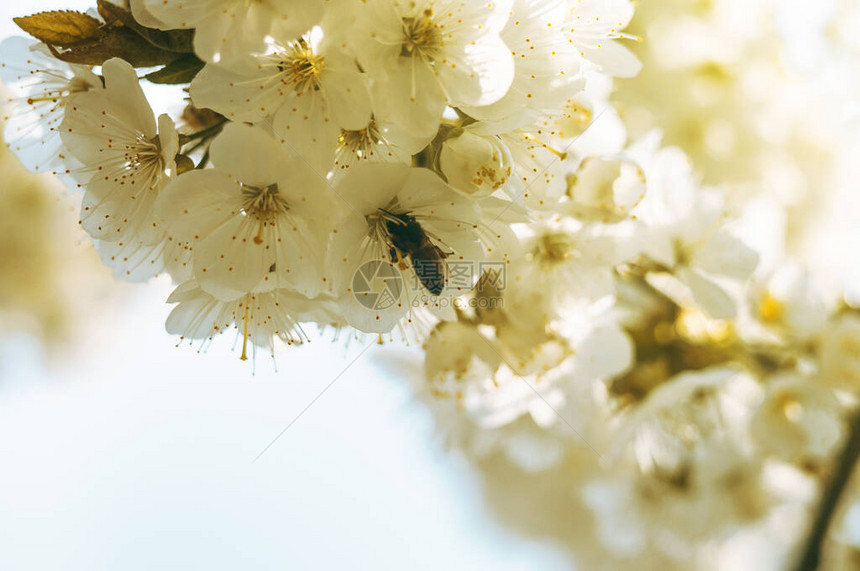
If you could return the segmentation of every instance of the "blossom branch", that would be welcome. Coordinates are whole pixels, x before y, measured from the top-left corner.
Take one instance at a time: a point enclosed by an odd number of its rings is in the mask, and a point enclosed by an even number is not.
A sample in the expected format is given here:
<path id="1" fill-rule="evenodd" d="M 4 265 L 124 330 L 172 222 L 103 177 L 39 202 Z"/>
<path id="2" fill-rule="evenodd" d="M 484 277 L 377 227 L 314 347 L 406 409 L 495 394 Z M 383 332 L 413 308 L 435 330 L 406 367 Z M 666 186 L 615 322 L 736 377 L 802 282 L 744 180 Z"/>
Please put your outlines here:
<path id="1" fill-rule="evenodd" d="M 855 412 L 849 425 L 849 437 L 840 455 L 836 466 L 816 512 L 811 531 L 808 536 L 801 556 L 795 569 L 802 571 L 817 569 L 820 564 L 824 541 L 842 497 L 849 483 L 860 456 L 860 412 Z"/>
<path id="2" fill-rule="evenodd" d="M 226 118 L 223 118 L 213 125 L 195 133 L 188 135 L 180 135 L 179 140 L 180 146 L 183 146 L 188 143 L 195 141 L 204 141 L 217 135 L 221 132 L 228 121 Z M 199 148 L 196 145 L 194 149 Z"/>

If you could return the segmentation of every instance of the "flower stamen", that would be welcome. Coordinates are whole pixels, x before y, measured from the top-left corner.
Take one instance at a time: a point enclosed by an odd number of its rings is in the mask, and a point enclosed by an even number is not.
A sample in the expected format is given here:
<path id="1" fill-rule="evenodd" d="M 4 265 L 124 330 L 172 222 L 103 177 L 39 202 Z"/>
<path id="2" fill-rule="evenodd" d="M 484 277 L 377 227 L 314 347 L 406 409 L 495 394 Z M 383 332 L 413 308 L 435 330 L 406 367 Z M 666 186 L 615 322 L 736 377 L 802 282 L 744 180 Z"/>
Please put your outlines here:
<path id="1" fill-rule="evenodd" d="M 296 43 L 288 47 L 284 53 L 278 54 L 281 59 L 277 66 L 279 71 L 284 74 L 284 82 L 292 86 L 297 93 L 304 94 L 313 91 L 319 91 L 321 87 L 320 76 L 325 66 L 325 58 L 314 53 L 312 49 L 304 39 L 299 39 Z"/>
<path id="2" fill-rule="evenodd" d="M 380 133 L 375 121 L 373 118 L 366 128 L 354 131 L 342 130 L 338 142 L 338 151 L 344 151 L 362 158 L 373 150 L 382 140 Z"/>
<path id="3" fill-rule="evenodd" d="M 289 210 L 289 206 L 280 194 L 278 184 L 274 183 L 265 187 L 257 187 L 250 185 L 242 184 L 242 193 L 244 200 L 243 210 L 246 215 L 256 218 L 260 223 L 260 230 L 258 235 L 261 239 L 261 241 L 256 243 L 262 243 L 262 227 L 268 223 L 274 223 L 278 216 L 284 214 Z"/>
<path id="4" fill-rule="evenodd" d="M 401 45 L 401 57 L 411 57 L 416 54 L 423 57 L 432 62 L 437 58 L 442 44 L 442 36 L 438 27 L 433 20 L 434 13 L 432 9 L 425 9 L 422 17 L 403 17 L 403 41 Z"/>

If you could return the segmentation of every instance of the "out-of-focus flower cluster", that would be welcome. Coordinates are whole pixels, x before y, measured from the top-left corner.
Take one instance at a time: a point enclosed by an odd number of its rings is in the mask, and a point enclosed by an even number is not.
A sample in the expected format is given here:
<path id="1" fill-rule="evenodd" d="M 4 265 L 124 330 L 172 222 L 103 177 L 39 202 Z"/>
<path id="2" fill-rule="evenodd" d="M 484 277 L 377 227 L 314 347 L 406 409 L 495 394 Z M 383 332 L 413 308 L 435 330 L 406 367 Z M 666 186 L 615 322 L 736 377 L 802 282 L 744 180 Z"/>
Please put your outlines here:
<path id="1" fill-rule="evenodd" d="M 78 248 L 77 244 L 82 238 L 74 220 L 75 201 L 69 197 L 59 197 L 56 188 L 48 181 L 31 176 L 5 148 L 0 148 L 0 166 L 4 174 L 4 181 L 0 189 L 0 338 L 23 332 L 36 336 L 52 348 L 58 348 L 71 337 L 76 327 L 93 319 L 98 313 L 92 302 L 98 297 L 103 304 L 110 281 L 109 273 L 101 267 L 96 256 L 86 248 Z"/>
<path id="2" fill-rule="evenodd" d="M 641 65 L 627 46 L 640 39 L 624 32 L 635 8 L 629 0 L 355 1 L 345 0 L 133 0 L 127 8 L 100 0 L 97 13 L 49 12 L 20 19 L 19 25 L 42 42 L 10 37 L 0 45 L 0 74 L 13 95 L 5 136 L 30 170 L 55 173 L 83 195 L 79 221 L 119 280 L 143 281 L 166 272 L 176 283 L 167 330 L 203 347 L 228 330 L 242 340 L 242 357 L 307 340 L 305 324 L 346 328 L 387 339 L 419 339 L 426 354 L 425 377 L 419 387 L 447 440 L 486 470 L 488 494 L 524 529 L 552 533 L 570 546 L 579 561 L 730 565 L 731 543 L 750 538 L 783 546 L 797 542 L 816 486 L 844 437 L 844 419 L 860 379 L 860 314 L 843 292 L 817 289 L 814 275 L 784 253 L 788 225 L 779 200 L 739 199 L 735 182 L 769 184 L 758 168 L 768 137 L 745 138 L 715 112 L 687 146 L 683 117 L 707 115 L 713 88 L 731 90 L 727 114 L 740 105 L 739 79 L 720 66 L 747 44 L 716 41 L 729 55 L 684 51 L 696 72 L 674 76 L 686 106 L 645 105 L 660 68 L 649 69 L 618 109 L 610 102 L 614 77 L 634 77 Z M 671 139 L 692 149 L 711 186 L 704 186 L 688 155 L 653 129 L 626 130 L 644 110 L 667 122 Z M 172 104 L 157 114 L 146 94 L 152 84 L 176 85 Z M 686 27 L 673 25 L 653 37 L 670 44 Z M 777 148 L 776 165 L 792 162 Z M 753 24 L 744 40 L 756 44 Z"/>
<path id="3" fill-rule="evenodd" d="M 667 0 L 640 2 L 629 29 L 647 40 L 632 47 L 644 64 L 642 72 L 634 78 L 618 80 L 613 98 L 633 138 L 659 127 L 664 132 L 666 144 L 682 146 L 706 184 L 720 184 L 732 201 L 743 203 L 758 200 L 785 219 L 785 250 L 813 268 L 820 281 L 843 288 L 856 281 L 858 261 L 847 244 L 856 239 L 858 203 L 852 180 L 857 147 L 859 84 L 856 63 L 860 47 L 850 30 L 860 14 L 856 2 L 849 0 L 826 1 L 809 11 L 801 1 L 738 0 Z"/>

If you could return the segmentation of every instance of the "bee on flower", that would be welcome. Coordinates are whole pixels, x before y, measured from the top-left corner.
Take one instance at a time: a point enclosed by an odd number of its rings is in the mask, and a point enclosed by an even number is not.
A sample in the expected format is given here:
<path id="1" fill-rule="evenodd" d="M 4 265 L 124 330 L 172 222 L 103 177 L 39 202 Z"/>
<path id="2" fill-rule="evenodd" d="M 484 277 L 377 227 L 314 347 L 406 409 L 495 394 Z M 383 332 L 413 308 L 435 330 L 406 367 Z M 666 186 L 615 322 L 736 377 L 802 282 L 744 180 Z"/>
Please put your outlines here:
<path id="1" fill-rule="evenodd" d="M 366 332 L 387 333 L 408 314 L 419 308 L 453 315 L 452 299 L 468 293 L 477 279 L 473 272 L 464 283 L 448 281 L 448 267 L 454 262 L 476 267 L 484 258 L 480 229 L 481 213 L 477 203 L 459 194 L 430 170 L 410 168 L 404 165 L 365 164 L 351 171 L 336 187 L 349 206 L 333 237 L 330 247 L 329 265 L 334 275 L 334 291 L 341 301 L 346 319 L 353 327 Z M 357 291 L 356 274 L 369 264 L 377 271 L 384 268 L 384 277 L 375 272 L 372 278 L 401 285 L 387 291 L 394 298 L 384 306 L 367 302 L 369 291 Z M 442 299 L 448 299 L 444 308 Z"/>

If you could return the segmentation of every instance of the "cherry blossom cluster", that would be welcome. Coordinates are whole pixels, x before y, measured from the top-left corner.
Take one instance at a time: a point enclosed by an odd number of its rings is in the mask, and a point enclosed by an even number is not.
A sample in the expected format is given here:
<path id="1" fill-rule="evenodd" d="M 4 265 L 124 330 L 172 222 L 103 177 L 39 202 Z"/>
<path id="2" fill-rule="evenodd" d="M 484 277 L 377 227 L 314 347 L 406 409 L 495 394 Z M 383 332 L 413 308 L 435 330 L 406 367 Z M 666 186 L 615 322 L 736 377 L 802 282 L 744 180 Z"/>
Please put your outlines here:
<path id="1" fill-rule="evenodd" d="M 174 48 L 184 36 L 167 36 L 193 29 L 192 53 L 180 53 L 151 82 L 168 83 L 174 68 L 187 69 L 187 105 L 177 113 L 155 113 L 143 90 L 139 66 L 105 51 L 98 67 L 78 64 L 94 50 L 67 43 L 8 38 L 2 46 L 2 78 L 14 94 L 5 137 L 32 171 L 57 173 L 83 192 L 80 222 L 118 278 L 141 281 L 166 272 L 177 284 L 167 330 L 186 339 L 207 342 L 222 332 L 238 329 L 244 345 L 274 350 L 275 340 L 298 344 L 306 338 L 300 323 L 355 327 L 361 332 L 383 334 L 412 323 L 424 331 L 438 319 L 456 320 L 457 299 L 473 293 L 486 268 L 508 264 L 518 241 L 511 224 L 528 226 L 530 205 L 551 215 L 558 204 L 566 201 L 568 169 L 589 151 L 574 144 L 600 112 L 587 92 L 588 76 L 635 75 L 639 62 L 619 41 L 633 10 L 627 0 L 459 2 L 379 0 L 360 2 L 311 0 L 268 3 L 139 0 L 131 3 L 125 24 L 155 46 Z M 367 291 L 355 287 L 362 268 L 376 260 L 394 268 L 367 276 Z M 100 1 L 99 12 L 108 31 L 121 7 Z"/>
<path id="2" fill-rule="evenodd" d="M 0 75 L 10 94 L 5 139 L 30 171 L 54 173 L 82 193 L 80 223 L 118 279 L 142 281 L 167 273 L 175 284 L 166 330 L 204 348 L 225 332 L 240 338 L 243 358 L 307 340 L 306 323 L 351 330 L 389 340 L 418 340 L 427 356 L 418 392 L 428 401 L 447 440 L 477 461 L 499 466 L 501 480 L 534 483 L 535 505 L 551 484 L 559 505 L 588 512 L 593 525 L 577 537 L 627 558 L 688 563 L 703 555 L 694 546 L 738 525 L 757 525 L 780 510 L 805 509 L 809 499 L 779 485 L 788 478 L 811 485 L 844 438 L 843 420 L 860 379 L 860 313 L 848 300 L 820 295 L 809 273 L 782 253 L 785 224 L 759 203 L 733 201 L 722 188 L 702 187 L 684 151 L 664 145 L 657 130 L 631 140 L 611 97 L 614 77 L 634 77 L 641 65 L 625 44 L 639 39 L 624 32 L 635 11 L 630 0 L 269 0 L 132 0 L 126 7 L 99 1 L 98 15 L 58 13 L 21 22 L 39 41 L 11 37 L 0 44 Z M 153 105 L 154 84 L 172 84 L 169 104 Z"/>

